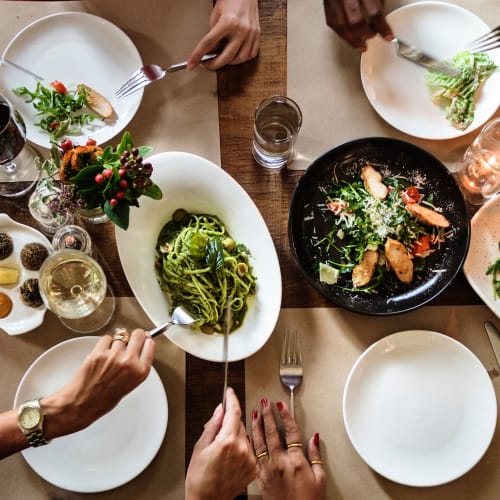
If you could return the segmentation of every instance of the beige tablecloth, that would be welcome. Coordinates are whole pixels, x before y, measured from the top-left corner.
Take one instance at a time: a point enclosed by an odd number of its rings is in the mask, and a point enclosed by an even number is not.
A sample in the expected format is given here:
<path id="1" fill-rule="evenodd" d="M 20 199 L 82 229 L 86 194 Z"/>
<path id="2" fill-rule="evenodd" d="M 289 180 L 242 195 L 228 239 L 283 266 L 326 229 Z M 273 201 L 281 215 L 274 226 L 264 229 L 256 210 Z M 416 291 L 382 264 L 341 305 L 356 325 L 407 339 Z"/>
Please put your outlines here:
<path id="1" fill-rule="evenodd" d="M 145 63 L 171 64 L 185 60 L 196 43 L 206 33 L 212 6 L 211 0 L 173 0 L 132 2 L 119 0 L 94 0 L 59 2 L 24 2 L 0 1 L 0 54 L 18 31 L 37 19 L 56 12 L 71 11 L 87 12 L 106 18 L 127 33 L 138 49 Z M 184 151 L 199 155 L 219 164 L 220 160 L 216 74 L 200 68 L 192 72 L 180 72 L 146 89 L 140 108 L 128 128 L 137 143 L 151 145 L 156 153 L 167 151 Z M 165 339 L 159 338 L 155 366 L 164 384 L 169 404 L 169 419 L 166 437 L 158 454 L 149 467 L 137 478 L 113 491 L 95 494 L 93 498 L 150 498 L 175 499 L 183 498 L 185 453 L 185 353 Z M 0 393 L 0 410 L 11 408 L 16 388 L 23 374 L 33 360 L 45 350 L 73 335 L 49 312 L 43 325 L 30 333 L 10 337 L 0 330 L 0 365 L 2 369 L 2 389 Z M 81 498 L 88 496 L 65 492 L 47 483 L 33 472 L 19 453 L 0 462 L 0 498 L 16 499 Z M 152 326 L 136 301 L 131 298 L 119 298 L 116 324 Z"/>
<path id="2" fill-rule="evenodd" d="M 297 159 L 290 165 L 290 169 L 304 169 L 316 158 L 334 146 L 353 139 L 376 136 L 397 138 L 417 145 L 427 150 L 448 166 L 452 172 L 456 170 L 466 148 L 473 140 L 477 132 L 472 132 L 456 139 L 435 141 L 415 138 L 397 130 L 383 120 L 371 106 L 365 95 L 360 78 L 360 54 L 337 36 L 326 24 L 322 4 L 316 0 L 288 0 L 288 24 L 287 47 L 288 63 L 287 92 L 290 97 L 296 100 L 303 112 L 303 125 L 297 140 Z M 476 14 L 492 27 L 496 26 L 500 17 L 500 3 L 496 0 L 456 0 L 451 3 L 461 6 Z M 386 13 L 413 1 L 409 0 L 386 0 Z"/>
<path id="3" fill-rule="evenodd" d="M 500 460 L 500 426 L 497 426 L 491 445 L 481 460 L 470 472 L 448 484 L 430 488 L 414 488 L 397 484 L 377 474 L 361 459 L 352 446 L 345 430 L 342 413 L 342 396 L 348 374 L 359 355 L 373 343 L 386 335 L 403 330 L 429 330 L 445 334 L 461 342 L 471 350 L 485 366 L 494 384 L 498 404 L 500 400 L 500 370 L 483 326 L 484 321 L 488 319 L 498 324 L 498 320 L 486 306 L 464 306 L 458 307 L 428 306 L 419 310 L 392 317 L 368 317 L 337 308 L 283 309 L 276 327 L 268 343 L 245 363 L 246 389 L 247 428 L 250 428 L 251 410 L 260 408 L 260 399 L 265 396 L 273 402 L 280 400 L 288 401 L 288 391 L 281 385 L 278 374 L 281 340 L 286 329 L 295 329 L 299 332 L 303 356 L 304 380 L 296 394 L 296 418 L 306 439 L 319 431 L 322 454 L 327 474 L 327 486 L 325 500 L 339 499 L 354 500 L 415 499 L 496 500 L 500 491 L 500 476 L 498 472 Z M 257 486 L 253 483 L 249 487 L 250 499 L 259 498 Z"/>

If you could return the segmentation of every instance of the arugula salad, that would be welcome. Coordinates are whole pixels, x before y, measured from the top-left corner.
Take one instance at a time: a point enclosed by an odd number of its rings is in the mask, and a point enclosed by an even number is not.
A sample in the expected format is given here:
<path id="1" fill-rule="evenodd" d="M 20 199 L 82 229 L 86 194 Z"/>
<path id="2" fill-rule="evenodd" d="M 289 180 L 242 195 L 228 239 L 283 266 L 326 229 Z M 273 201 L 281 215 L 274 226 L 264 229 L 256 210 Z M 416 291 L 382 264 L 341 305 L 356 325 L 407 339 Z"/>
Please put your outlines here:
<path id="1" fill-rule="evenodd" d="M 109 118 L 113 114 L 113 109 L 109 101 L 86 84 L 78 84 L 75 89 L 68 89 L 61 81 L 55 80 L 50 83 L 50 88 L 38 82 L 35 89 L 31 90 L 24 86 L 12 90 L 17 95 L 26 98 L 26 102 L 33 105 L 40 119 L 35 125 L 48 133 L 52 142 L 56 142 L 66 135 L 80 134 L 83 127 L 87 126 L 98 120 Z"/>
<path id="2" fill-rule="evenodd" d="M 362 168 L 359 180 L 336 182 L 321 188 L 324 201 L 318 206 L 330 228 L 328 233 L 314 236 L 312 244 L 316 250 L 316 266 L 320 282 L 353 292 L 374 293 L 395 276 L 401 283 L 410 284 L 414 279 L 414 275 L 425 268 L 425 259 L 434 252 L 438 252 L 441 245 L 451 234 L 449 221 L 433 203 L 433 197 L 424 193 L 422 187 L 411 183 L 407 178 L 400 176 L 382 176 L 379 170 L 368 164 Z"/>
<path id="3" fill-rule="evenodd" d="M 491 74 L 499 69 L 489 55 L 485 53 L 472 53 L 468 51 L 460 51 L 448 63 L 459 70 L 459 76 L 453 77 L 437 72 L 429 72 L 425 74 L 426 83 L 430 89 L 432 101 L 445 109 L 446 117 L 454 127 L 460 130 L 464 130 L 473 122 L 475 110 L 475 97 L 480 87 Z"/>

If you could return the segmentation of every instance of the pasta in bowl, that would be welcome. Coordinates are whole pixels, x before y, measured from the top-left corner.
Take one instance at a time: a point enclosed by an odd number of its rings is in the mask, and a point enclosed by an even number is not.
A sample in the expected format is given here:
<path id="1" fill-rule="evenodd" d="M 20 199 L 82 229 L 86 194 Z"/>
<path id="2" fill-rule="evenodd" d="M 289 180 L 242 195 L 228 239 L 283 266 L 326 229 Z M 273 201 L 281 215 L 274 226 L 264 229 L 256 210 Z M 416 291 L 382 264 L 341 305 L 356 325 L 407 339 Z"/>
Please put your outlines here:
<path id="1" fill-rule="evenodd" d="M 133 293 L 148 316 L 155 325 L 159 325 L 171 319 L 172 298 L 161 287 L 155 263 L 158 257 L 157 248 L 158 238 L 165 225 L 173 219 L 175 211 L 182 208 L 190 214 L 203 214 L 213 216 L 223 222 L 226 231 L 235 242 L 245 245 L 249 250 L 248 262 L 255 277 L 255 294 L 248 299 L 248 307 L 242 324 L 231 333 L 229 344 L 228 357 L 229 362 L 245 359 L 259 350 L 266 342 L 274 330 L 280 310 L 282 290 L 281 274 L 275 247 L 267 227 L 259 211 L 247 193 L 233 178 L 212 162 L 195 155 L 181 152 L 164 152 L 149 158 L 154 167 L 153 179 L 160 187 L 164 195 L 162 200 L 152 203 L 149 199 L 141 200 L 140 208 L 131 213 L 128 231 L 117 229 L 116 236 L 118 251 L 124 271 Z M 175 344 L 196 357 L 210 361 L 222 361 L 223 336 L 218 334 L 205 334 L 198 328 L 182 327 L 174 325 L 164 334 Z"/>

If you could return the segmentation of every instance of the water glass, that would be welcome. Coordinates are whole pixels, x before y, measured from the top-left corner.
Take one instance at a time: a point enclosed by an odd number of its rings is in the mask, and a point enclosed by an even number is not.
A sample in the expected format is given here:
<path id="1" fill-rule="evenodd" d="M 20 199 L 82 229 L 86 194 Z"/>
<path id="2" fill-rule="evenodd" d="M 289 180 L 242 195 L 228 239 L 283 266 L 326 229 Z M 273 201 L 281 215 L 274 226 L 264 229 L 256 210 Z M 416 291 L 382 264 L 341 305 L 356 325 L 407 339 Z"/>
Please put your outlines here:
<path id="1" fill-rule="evenodd" d="M 489 121 L 483 128 L 469 148 L 465 151 L 464 159 L 467 159 L 467 157 L 475 154 L 481 150 L 489 151 L 498 158 L 500 158 L 500 118 L 496 118 L 496 119 Z"/>
<path id="2" fill-rule="evenodd" d="M 467 155 L 461 168 L 457 174 L 457 180 L 466 200 L 473 205 L 481 205 L 488 199 L 496 195 L 500 188 L 500 157 L 488 150 L 481 149 Z"/>
<path id="3" fill-rule="evenodd" d="M 272 169 L 280 169 L 293 160 L 294 152 L 294 143 L 302 123 L 302 114 L 300 108 L 292 99 L 282 96 L 273 96 L 264 100 L 257 106 L 254 117 L 254 133 L 252 151 L 254 158 L 259 165 Z"/>

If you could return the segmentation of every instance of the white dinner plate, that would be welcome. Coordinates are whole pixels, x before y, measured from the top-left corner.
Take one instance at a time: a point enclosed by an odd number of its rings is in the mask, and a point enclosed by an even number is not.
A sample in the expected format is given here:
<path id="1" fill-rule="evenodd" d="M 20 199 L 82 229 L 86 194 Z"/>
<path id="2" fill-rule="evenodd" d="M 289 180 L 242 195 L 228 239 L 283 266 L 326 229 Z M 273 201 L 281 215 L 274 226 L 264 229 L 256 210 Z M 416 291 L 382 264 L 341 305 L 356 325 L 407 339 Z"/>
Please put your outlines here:
<path id="1" fill-rule="evenodd" d="M 48 445 L 24 450 L 22 454 L 34 471 L 47 481 L 66 490 L 86 493 L 104 491 L 120 486 L 131 480 L 143 471 L 154 458 L 164 439 L 168 418 L 168 407 L 165 391 L 157 371 L 153 367 L 145 381 L 121 400 L 113 410 L 82 431 L 52 440 Z M 14 408 L 28 400 L 52 393 L 70 381 L 85 358 L 95 346 L 99 337 L 76 337 L 56 345 L 36 359 L 22 378 L 15 396 Z"/>
<path id="2" fill-rule="evenodd" d="M 88 137 L 95 139 L 99 145 L 104 143 L 120 133 L 128 124 L 134 116 L 142 100 L 143 90 L 138 91 L 127 98 L 119 101 L 114 98 L 114 92 L 129 78 L 131 74 L 142 66 L 140 54 L 128 36 L 111 22 L 92 14 L 76 12 L 64 12 L 41 18 L 28 25 L 14 37 L 3 53 L 3 58 L 10 60 L 44 78 L 43 85 L 48 86 L 52 80 L 59 80 L 69 87 L 74 87 L 79 83 L 86 83 L 107 98 L 115 109 L 115 115 L 104 122 L 100 120 L 86 127 L 81 135 L 71 136 L 73 142 L 84 145 Z M 49 135 L 35 124 L 39 119 L 32 104 L 25 103 L 25 98 L 14 94 L 11 89 L 24 86 L 34 91 L 37 81 L 33 77 L 3 62 L 0 66 L 0 90 L 20 112 L 26 123 L 28 139 L 39 146 L 50 148 Z"/>
<path id="3" fill-rule="evenodd" d="M 280 310 L 282 290 L 281 274 L 276 251 L 268 229 L 259 211 L 245 190 L 224 170 L 211 162 L 196 155 L 180 152 L 166 152 L 148 158 L 154 169 L 152 179 L 162 188 L 163 200 L 140 199 L 140 208 L 131 208 L 129 227 L 127 231 L 116 228 L 116 238 L 119 255 L 126 276 L 135 296 L 153 323 L 157 326 L 170 320 L 168 298 L 160 288 L 155 269 L 155 249 L 158 236 L 163 226 L 170 221 L 175 210 L 183 208 L 192 213 L 205 213 L 219 217 L 233 238 L 248 247 L 251 255 L 250 262 L 257 278 L 255 296 L 250 298 L 249 307 L 241 327 L 231 333 L 229 338 L 228 361 L 234 361 L 246 358 L 259 350 L 269 338 L 276 324 Z M 199 330 L 173 325 L 165 335 L 178 346 L 193 355 L 209 361 L 221 361 L 223 352 L 223 335 L 205 335 Z"/>
<path id="4" fill-rule="evenodd" d="M 379 474 L 398 483 L 413 486 L 434 486 L 454 480 L 469 471 L 480 459 L 488 448 L 495 430 L 497 410 L 494 388 L 486 370 L 474 354 L 459 342 L 445 335 L 431 331 L 411 330 L 392 334 L 376 342 L 363 353 L 353 366 L 346 382 L 343 399 L 343 413 L 346 430 L 354 447 L 364 461 Z"/>
<path id="5" fill-rule="evenodd" d="M 469 249 L 463 268 L 465 276 L 474 290 L 490 309 L 500 318 L 500 298 L 495 298 L 493 289 L 492 276 L 486 274 L 488 267 L 500 258 L 499 244 L 500 240 L 500 195 L 497 195 L 484 204 L 471 219 L 471 237 Z"/>
<path id="6" fill-rule="evenodd" d="M 500 104 L 500 72 L 496 72 L 488 78 L 476 96 L 475 116 L 471 125 L 464 131 L 458 130 L 446 119 L 444 110 L 431 101 L 430 93 L 424 77 L 427 70 L 397 56 L 395 47 L 380 37 L 375 37 L 368 42 L 368 50 L 361 55 L 361 76 L 363 87 L 369 101 L 375 110 L 384 120 L 397 129 L 413 136 L 428 139 L 448 139 L 467 134 L 483 125 L 495 112 Z M 486 23 L 474 14 L 454 4 L 431 1 L 421 1 L 404 6 L 388 14 L 387 19 L 397 37 L 440 59 L 448 59 L 464 48 L 465 43 L 485 34 L 490 29 Z M 498 66 L 500 63 L 500 49 L 488 52 Z"/>
<path id="7" fill-rule="evenodd" d="M 12 285 L 0 285 L 0 292 L 4 293 L 9 296 L 12 301 L 12 309 L 9 315 L 4 318 L 0 318 L 0 329 L 11 335 L 15 335 L 25 333 L 34 329 L 42 324 L 47 309 L 44 304 L 36 308 L 27 306 L 20 298 L 20 287 L 26 280 L 31 278 L 38 279 L 39 271 L 28 270 L 22 265 L 20 257 L 21 250 L 26 244 L 34 242 L 44 245 L 50 253 L 52 250 L 52 246 L 49 240 L 41 233 L 33 228 L 14 221 L 6 214 L 0 212 L 0 232 L 5 232 L 12 238 L 14 248 L 10 256 L 4 259 L 0 260 L 0 266 L 5 267 L 9 267 L 17 269 L 19 273 L 19 278 L 16 284 Z"/>

